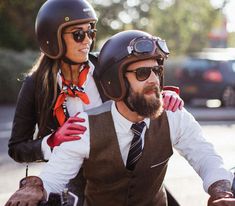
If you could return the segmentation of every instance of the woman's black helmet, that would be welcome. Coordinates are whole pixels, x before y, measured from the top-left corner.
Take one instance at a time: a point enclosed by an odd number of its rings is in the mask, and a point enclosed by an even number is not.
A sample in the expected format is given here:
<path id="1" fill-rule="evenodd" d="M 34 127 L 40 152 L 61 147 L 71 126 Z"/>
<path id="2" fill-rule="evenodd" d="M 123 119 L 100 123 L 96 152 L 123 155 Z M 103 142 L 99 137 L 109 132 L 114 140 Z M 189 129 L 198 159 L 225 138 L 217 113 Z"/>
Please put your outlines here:
<path id="1" fill-rule="evenodd" d="M 111 99 L 118 101 L 123 100 L 127 93 L 128 85 L 124 76 L 124 72 L 127 66 L 132 63 L 142 60 L 149 59 L 156 59 L 159 65 L 163 67 L 164 60 L 169 56 L 169 51 L 164 40 L 162 40 L 158 37 L 153 36 L 145 32 L 137 30 L 130 30 L 121 32 L 113 36 L 105 43 L 100 52 L 98 60 L 99 61 L 98 74 L 100 78 L 101 85 L 104 90 L 105 94 Z M 163 74 L 160 80 L 161 88 L 163 85 Z"/>
<path id="2" fill-rule="evenodd" d="M 47 0 L 42 6 L 39 11 L 36 19 L 35 28 L 36 35 L 38 40 L 41 51 L 51 58 L 55 59 L 59 59 L 64 54 L 65 50 L 62 38 L 62 31 L 65 27 L 70 26 L 76 24 L 81 24 L 90 22 L 94 28 L 97 20 L 96 14 L 92 6 L 85 0 Z"/>

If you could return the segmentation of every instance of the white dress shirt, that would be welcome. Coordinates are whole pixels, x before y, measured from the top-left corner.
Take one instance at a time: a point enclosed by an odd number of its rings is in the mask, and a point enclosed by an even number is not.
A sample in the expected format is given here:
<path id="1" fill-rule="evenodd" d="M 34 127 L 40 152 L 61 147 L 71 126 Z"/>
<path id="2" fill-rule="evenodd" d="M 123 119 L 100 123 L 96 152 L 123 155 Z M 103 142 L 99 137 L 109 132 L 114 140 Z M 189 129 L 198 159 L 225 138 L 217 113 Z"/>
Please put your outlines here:
<path id="1" fill-rule="evenodd" d="M 68 112 L 70 117 L 73 116 L 79 112 L 81 112 L 100 106 L 102 103 L 102 101 L 97 88 L 94 78 L 93 79 L 94 65 L 90 62 L 89 61 L 89 66 L 90 66 L 86 81 L 84 86 L 84 90 L 87 95 L 88 95 L 90 103 L 88 104 L 84 104 L 79 97 L 72 97 L 68 96 L 67 99 L 66 104 Z M 51 134 L 43 138 L 42 144 L 41 147 L 44 157 L 45 160 L 49 160 L 49 159 L 51 155 L 51 149 L 47 143 L 47 139 L 49 138 Z M 59 85 L 60 89 L 62 89 L 62 80 L 60 75 L 58 73 L 57 77 L 57 81 Z"/>
<path id="2" fill-rule="evenodd" d="M 186 158 L 189 163 L 203 180 L 203 185 L 206 192 L 211 184 L 219 180 L 226 179 L 232 182 L 233 174 L 226 170 L 224 166 L 221 158 L 214 150 L 213 146 L 205 140 L 201 128 L 192 115 L 184 109 L 175 112 L 167 111 L 168 123 L 169 121 L 170 135 L 172 145 L 182 156 Z M 70 179 L 74 178 L 78 172 L 84 160 L 85 159 L 89 158 L 90 148 L 90 136 L 89 123 L 87 114 L 84 112 L 79 114 L 79 117 L 85 118 L 87 120 L 82 124 L 88 128 L 85 133 L 81 136 L 81 140 L 65 142 L 58 147 L 55 147 L 49 161 L 45 166 L 40 175 L 43 181 L 46 190 L 48 194 L 51 192 L 61 192 Z M 118 141 L 123 161 L 125 165 L 129 149 L 133 136 L 131 129 L 132 122 L 129 121 L 120 114 L 117 110 L 114 102 L 113 101 L 111 112 L 114 122 L 115 130 L 117 134 Z M 144 120 L 148 128 L 151 121 L 147 118 Z M 145 129 L 143 133 L 142 138 L 144 137 Z"/>

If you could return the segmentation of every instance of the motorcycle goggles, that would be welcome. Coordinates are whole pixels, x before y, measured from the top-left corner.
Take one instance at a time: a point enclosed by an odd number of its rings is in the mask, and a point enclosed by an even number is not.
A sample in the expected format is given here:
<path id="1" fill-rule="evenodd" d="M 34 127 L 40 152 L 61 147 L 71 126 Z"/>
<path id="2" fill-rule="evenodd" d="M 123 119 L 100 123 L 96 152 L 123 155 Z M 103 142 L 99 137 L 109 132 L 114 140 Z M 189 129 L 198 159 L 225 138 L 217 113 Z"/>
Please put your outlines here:
<path id="1" fill-rule="evenodd" d="M 158 77 L 162 76 L 162 66 L 155 66 L 151 67 L 140 67 L 134 70 L 126 70 L 126 73 L 135 73 L 136 77 L 137 80 L 139 81 L 143 81 L 147 80 L 150 76 L 151 75 L 151 71 L 153 71 L 155 75 L 160 76 Z"/>
<path id="2" fill-rule="evenodd" d="M 86 33 L 88 37 L 93 40 L 95 38 L 97 30 L 95 29 L 89 29 L 86 31 L 82 31 L 84 30 L 80 29 L 78 30 L 77 30 L 73 32 L 64 32 L 64 34 L 72 34 L 73 36 L 74 41 L 77 42 L 83 42 L 86 36 Z"/>
<path id="3" fill-rule="evenodd" d="M 167 58 L 170 52 L 169 51 L 165 40 L 163 40 L 158 37 L 151 37 L 153 38 L 147 37 L 139 37 L 132 40 L 127 48 L 129 55 L 132 55 L 137 56 L 141 58 L 141 56 L 146 56 L 144 55 L 151 56 L 155 56 L 161 58 Z"/>

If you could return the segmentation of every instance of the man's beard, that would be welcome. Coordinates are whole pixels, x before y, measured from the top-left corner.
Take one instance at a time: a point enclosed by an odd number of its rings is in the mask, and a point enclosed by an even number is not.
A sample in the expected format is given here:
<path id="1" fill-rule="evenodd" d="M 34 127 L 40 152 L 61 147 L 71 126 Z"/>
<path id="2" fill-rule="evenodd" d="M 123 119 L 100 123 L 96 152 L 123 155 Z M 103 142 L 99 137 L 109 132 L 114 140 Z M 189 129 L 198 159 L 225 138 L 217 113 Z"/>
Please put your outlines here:
<path id="1" fill-rule="evenodd" d="M 127 100 L 127 101 L 134 111 L 139 115 L 145 117 L 155 118 L 161 115 L 161 114 L 163 110 L 163 102 L 159 87 L 153 86 L 148 86 L 147 88 L 146 86 L 141 94 L 134 92 L 130 87 L 129 92 L 129 94 Z M 157 92 L 155 92 L 156 98 L 145 98 L 144 93 L 154 90 Z"/>

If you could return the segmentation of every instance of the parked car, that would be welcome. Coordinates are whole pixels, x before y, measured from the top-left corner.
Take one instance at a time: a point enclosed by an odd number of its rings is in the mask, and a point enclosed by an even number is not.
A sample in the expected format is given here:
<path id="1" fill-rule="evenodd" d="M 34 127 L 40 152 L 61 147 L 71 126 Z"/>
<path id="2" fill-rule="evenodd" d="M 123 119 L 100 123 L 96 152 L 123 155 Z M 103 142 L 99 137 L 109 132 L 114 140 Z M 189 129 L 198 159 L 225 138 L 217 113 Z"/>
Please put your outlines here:
<path id="1" fill-rule="evenodd" d="M 226 51 L 221 52 L 216 51 L 216 52 L 207 51 L 205 52 L 196 53 L 187 57 L 172 61 L 166 66 L 165 73 L 165 83 L 168 85 L 175 85 L 180 87 L 182 97 L 186 103 L 194 99 L 219 99 L 224 107 L 235 107 L 235 51 L 234 53 Z"/>

